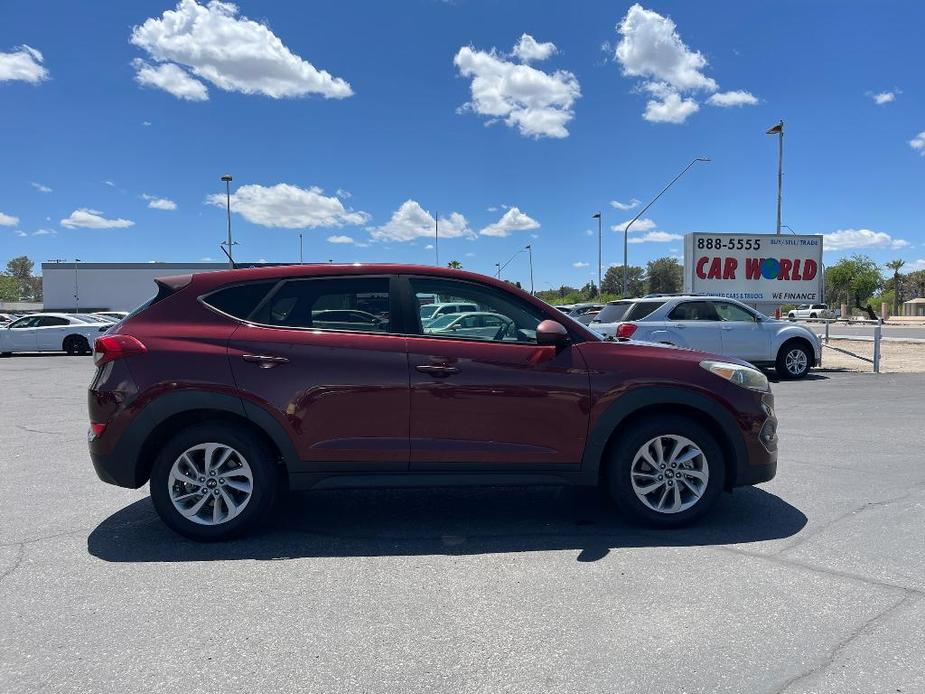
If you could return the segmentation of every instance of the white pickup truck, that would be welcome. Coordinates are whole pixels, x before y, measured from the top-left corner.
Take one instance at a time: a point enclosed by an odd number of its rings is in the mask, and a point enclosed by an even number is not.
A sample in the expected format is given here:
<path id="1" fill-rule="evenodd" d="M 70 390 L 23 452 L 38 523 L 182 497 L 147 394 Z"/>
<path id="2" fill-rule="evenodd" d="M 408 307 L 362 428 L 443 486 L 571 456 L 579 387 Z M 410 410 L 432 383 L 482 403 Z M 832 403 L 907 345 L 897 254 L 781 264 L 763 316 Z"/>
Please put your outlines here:
<path id="1" fill-rule="evenodd" d="M 803 304 L 788 312 L 787 317 L 792 320 L 797 319 L 804 319 L 809 318 L 814 319 L 818 318 L 823 319 L 830 319 L 835 318 L 835 314 L 825 303 L 818 303 L 816 304 Z"/>

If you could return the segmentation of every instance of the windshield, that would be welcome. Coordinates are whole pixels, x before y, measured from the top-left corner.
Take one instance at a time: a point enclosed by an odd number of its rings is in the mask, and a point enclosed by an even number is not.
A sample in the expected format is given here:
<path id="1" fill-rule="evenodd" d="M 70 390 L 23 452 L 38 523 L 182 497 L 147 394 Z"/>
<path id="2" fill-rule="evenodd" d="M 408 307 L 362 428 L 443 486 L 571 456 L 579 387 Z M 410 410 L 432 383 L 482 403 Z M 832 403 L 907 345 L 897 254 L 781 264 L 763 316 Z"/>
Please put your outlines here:
<path id="1" fill-rule="evenodd" d="M 439 317 L 428 325 L 428 329 L 439 329 L 447 327 L 451 323 L 458 318 L 458 315 L 450 314 Z"/>
<path id="2" fill-rule="evenodd" d="M 439 306 L 438 304 L 430 304 L 421 306 L 419 310 L 420 316 L 423 319 L 429 318 L 433 316 Z"/>
<path id="3" fill-rule="evenodd" d="M 629 303 L 622 303 L 618 304 L 608 304 L 598 313 L 593 322 L 608 323 L 614 323 L 620 321 L 623 317 L 630 305 Z"/>

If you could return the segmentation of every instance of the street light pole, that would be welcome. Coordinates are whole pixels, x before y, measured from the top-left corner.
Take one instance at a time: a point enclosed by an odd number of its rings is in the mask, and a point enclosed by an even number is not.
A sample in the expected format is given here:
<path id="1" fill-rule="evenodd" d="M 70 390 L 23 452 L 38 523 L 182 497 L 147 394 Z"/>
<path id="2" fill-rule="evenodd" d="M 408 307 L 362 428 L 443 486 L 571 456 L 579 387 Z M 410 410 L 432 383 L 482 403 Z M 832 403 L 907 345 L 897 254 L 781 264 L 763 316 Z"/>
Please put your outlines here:
<path id="1" fill-rule="evenodd" d="M 234 263 L 232 253 L 232 247 L 233 243 L 232 238 L 230 207 L 230 183 L 233 177 L 229 174 L 224 174 L 220 180 L 226 183 L 226 198 L 227 220 L 227 253 L 229 260 L 229 266 L 232 270 L 234 267 Z"/>
<path id="2" fill-rule="evenodd" d="M 439 252 L 438 248 L 439 234 L 439 229 L 438 212 L 435 211 L 434 217 L 435 227 L 435 240 L 434 244 L 435 256 L 435 265 L 439 267 Z"/>
<path id="3" fill-rule="evenodd" d="M 628 236 L 629 228 L 679 179 L 697 162 L 711 162 L 711 158 L 705 156 L 695 158 L 673 179 L 624 227 L 624 252 L 623 275 L 623 289 L 622 294 L 625 299 L 627 294 L 628 266 Z"/>
<path id="4" fill-rule="evenodd" d="M 782 187 L 782 170 L 783 150 L 784 122 L 781 118 L 778 124 L 767 130 L 765 134 L 778 134 L 779 138 L 779 155 L 778 178 L 777 208 L 776 225 L 776 234 L 781 234 L 781 229 Z"/>
<path id="5" fill-rule="evenodd" d="M 527 244 L 526 248 L 529 254 L 530 276 L 530 283 L 531 295 L 535 295 L 534 288 L 534 275 L 533 271 L 532 248 L 532 244 Z"/>
<path id="6" fill-rule="evenodd" d="M 501 276 L 501 264 L 499 261 L 496 265 L 497 271 L 496 275 L 499 280 L 500 280 Z"/>
<path id="7" fill-rule="evenodd" d="M 303 264 L 303 235 L 300 231 L 299 236 L 299 260 L 300 264 Z"/>
<path id="8" fill-rule="evenodd" d="M 598 258 L 598 297 L 600 301 L 602 297 L 602 290 L 601 286 L 602 282 L 601 276 L 602 268 L 602 212 L 598 212 L 591 217 L 598 220 L 599 233 L 598 235 L 599 239 Z"/>
<path id="9" fill-rule="evenodd" d="M 79 267 L 80 259 L 75 257 L 75 291 L 74 295 L 75 299 L 75 313 L 79 313 Z"/>

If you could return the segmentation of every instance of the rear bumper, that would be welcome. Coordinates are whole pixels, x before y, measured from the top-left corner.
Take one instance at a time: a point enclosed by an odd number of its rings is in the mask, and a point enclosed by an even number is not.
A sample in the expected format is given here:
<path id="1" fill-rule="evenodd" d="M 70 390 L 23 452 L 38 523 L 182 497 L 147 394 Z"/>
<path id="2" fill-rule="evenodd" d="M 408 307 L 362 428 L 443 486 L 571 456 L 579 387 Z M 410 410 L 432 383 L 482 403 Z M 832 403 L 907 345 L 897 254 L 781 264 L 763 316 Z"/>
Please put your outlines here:
<path id="1" fill-rule="evenodd" d="M 95 472 L 101 481 L 117 486 L 136 489 L 145 483 L 146 479 L 139 479 L 138 471 L 133 459 L 127 457 L 121 458 L 116 455 L 109 455 L 95 454 L 91 452 L 90 456 Z"/>

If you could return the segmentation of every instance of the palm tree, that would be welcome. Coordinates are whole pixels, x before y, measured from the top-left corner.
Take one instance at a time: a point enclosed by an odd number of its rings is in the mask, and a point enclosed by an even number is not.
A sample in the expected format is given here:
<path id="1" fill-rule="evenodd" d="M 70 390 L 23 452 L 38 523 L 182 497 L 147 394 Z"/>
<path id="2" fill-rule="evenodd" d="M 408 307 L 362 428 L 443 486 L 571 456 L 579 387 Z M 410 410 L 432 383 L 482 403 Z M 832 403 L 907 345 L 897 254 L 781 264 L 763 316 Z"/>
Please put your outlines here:
<path id="1" fill-rule="evenodd" d="M 448 268 L 457 269 L 462 269 L 463 267 L 462 263 L 460 261 L 456 260 L 451 260 L 447 265 Z"/>
<path id="2" fill-rule="evenodd" d="M 886 267 L 894 271 L 893 284 L 894 299 L 893 302 L 893 314 L 894 316 L 898 314 L 898 310 L 900 294 L 900 276 L 899 271 L 905 264 L 905 260 L 898 259 L 886 263 Z"/>

